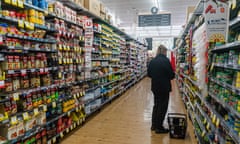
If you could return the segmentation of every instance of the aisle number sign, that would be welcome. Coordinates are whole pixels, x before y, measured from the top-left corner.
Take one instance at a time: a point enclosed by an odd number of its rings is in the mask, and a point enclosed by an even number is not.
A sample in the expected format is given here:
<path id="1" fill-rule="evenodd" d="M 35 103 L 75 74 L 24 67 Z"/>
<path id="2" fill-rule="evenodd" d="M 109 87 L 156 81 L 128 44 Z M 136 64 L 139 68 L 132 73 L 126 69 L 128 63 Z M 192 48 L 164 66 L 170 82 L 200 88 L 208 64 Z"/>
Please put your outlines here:
<path id="1" fill-rule="evenodd" d="M 207 30 L 207 35 L 209 43 L 210 42 L 218 42 L 223 43 L 227 41 L 228 25 L 229 18 L 228 17 L 229 12 L 228 3 L 226 2 L 217 1 L 213 0 L 209 0 L 204 3 L 204 12 Z"/>
<path id="2" fill-rule="evenodd" d="M 92 65 L 91 53 L 93 45 L 93 23 L 92 19 L 91 19 L 87 17 L 84 19 L 85 35 L 85 51 L 84 49 L 85 53 L 85 66 L 87 69 L 91 69 Z M 89 74 L 90 72 L 91 71 L 86 71 L 85 73 L 85 77 L 87 78 L 91 76 Z"/>

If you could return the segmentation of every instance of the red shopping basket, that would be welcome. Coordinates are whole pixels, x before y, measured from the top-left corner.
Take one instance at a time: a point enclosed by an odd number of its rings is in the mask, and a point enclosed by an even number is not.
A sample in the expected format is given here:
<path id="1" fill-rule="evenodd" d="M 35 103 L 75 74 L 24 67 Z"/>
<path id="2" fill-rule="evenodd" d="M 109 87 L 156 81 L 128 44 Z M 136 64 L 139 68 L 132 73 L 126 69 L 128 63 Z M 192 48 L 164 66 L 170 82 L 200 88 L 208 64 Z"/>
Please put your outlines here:
<path id="1" fill-rule="evenodd" d="M 170 138 L 173 138 L 184 139 L 186 135 L 187 125 L 187 116 L 186 114 L 176 113 L 170 113 L 168 114 L 168 118 L 169 130 Z"/>

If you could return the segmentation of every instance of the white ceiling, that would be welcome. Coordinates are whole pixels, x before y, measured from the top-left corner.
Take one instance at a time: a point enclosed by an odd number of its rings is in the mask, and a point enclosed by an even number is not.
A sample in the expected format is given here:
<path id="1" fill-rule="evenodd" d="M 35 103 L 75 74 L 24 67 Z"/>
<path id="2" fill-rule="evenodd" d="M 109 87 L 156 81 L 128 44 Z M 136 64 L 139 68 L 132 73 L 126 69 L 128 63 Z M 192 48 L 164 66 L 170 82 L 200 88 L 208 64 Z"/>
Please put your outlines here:
<path id="1" fill-rule="evenodd" d="M 188 6 L 196 6 L 199 0 L 101 0 L 113 15 L 115 15 L 115 19 L 114 23 L 118 25 L 120 27 L 125 28 L 128 33 L 135 36 L 140 36 L 139 32 L 144 37 L 153 36 L 173 36 L 178 35 L 181 29 L 181 26 L 185 24 L 186 22 L 186 10 Z M 153 6 L 156 6 L 160 9 L 159 13 L 163 12 L 167 12 L 171 13 L 171 22 L 172 26 L 165 28 L 154 27 L 150 28 L 136 28 L 138 24 L 138 14 L 150 14 L 150 11 Z"/>

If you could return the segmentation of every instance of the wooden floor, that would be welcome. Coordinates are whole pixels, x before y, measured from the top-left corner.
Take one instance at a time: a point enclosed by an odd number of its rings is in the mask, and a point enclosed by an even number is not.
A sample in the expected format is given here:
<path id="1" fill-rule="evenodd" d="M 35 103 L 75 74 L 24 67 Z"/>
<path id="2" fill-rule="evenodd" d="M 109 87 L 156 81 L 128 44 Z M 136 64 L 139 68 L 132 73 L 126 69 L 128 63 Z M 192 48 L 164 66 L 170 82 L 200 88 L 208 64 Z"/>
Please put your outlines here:
<path id="1" fill-rule="evenodd" d="M 156 134 L 150 130 L 151 122 L 151 117 L 153 102 L 153 96 L 150 90 L 150 79 L 146 78 L 140 82 L 133 87 L 124 94 L 109 105 L 103 110 L 89 121 L 81 128 L 70 136 L 65 139 L 62 143 L 65 144 L 195 144 L 196 142 L 193 134 L 193 130 L 192 125 L 190 121 L 187 123 L 189 124 L 185 140 L 178 140 L 169 138 L 169 134 Z M 173 84 L 173 91 L 171 94 L 170 99 L 169 112 L 178 112 L 185 113 L 185 109 L 183 105 L 182 101 L 179 95 L 174 81 Z"/>

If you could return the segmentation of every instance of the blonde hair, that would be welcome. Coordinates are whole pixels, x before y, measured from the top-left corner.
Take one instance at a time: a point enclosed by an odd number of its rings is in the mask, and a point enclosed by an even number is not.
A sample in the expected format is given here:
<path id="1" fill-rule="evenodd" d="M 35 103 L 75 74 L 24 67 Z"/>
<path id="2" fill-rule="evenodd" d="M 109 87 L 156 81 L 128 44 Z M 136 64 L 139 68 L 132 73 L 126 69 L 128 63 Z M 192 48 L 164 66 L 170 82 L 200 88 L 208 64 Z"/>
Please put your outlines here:
<path id="1" fill-rule="evenodd" d="M 164 45 L 160 45 L 157 50 L 156 56 L 157 55 L 162 54 L 166 54 L 167 50 L 167 49 Z"/>

